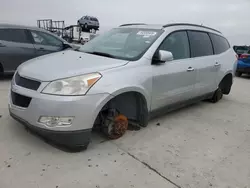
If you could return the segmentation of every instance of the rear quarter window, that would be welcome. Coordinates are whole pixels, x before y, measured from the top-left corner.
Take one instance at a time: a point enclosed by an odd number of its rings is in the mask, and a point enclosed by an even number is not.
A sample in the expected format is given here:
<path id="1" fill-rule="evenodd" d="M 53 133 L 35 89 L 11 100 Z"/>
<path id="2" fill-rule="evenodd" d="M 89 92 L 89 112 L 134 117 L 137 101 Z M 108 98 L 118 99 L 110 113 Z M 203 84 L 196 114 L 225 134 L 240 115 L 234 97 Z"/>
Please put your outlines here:
<path id="1" fill-rule="evenodd" d="M 26 31 L 23 29 L 0 29 L 0 40 L 12 42 L 25 43 L 30 43 L 30 42 L 27 37 Z"/>
<path id="2" fill-rule="evenodd" d="M 210 35 L 213 45 L 214 49 L 214 53 L 216 54 L 220 54 L 226 51 L 230 48 L 229 42 L 223 37 L 218 35 L 212 34 L 210 32 L 209 36 Z"/>
<path id="3" fill-rule="evenodd" d="M 200 31 L 188 31 L 189 41 L 190 41 L 191 57 L 199 57 L 213 55 L 213 48 L 210 37 L 209 37 L 208 33 Z"/>

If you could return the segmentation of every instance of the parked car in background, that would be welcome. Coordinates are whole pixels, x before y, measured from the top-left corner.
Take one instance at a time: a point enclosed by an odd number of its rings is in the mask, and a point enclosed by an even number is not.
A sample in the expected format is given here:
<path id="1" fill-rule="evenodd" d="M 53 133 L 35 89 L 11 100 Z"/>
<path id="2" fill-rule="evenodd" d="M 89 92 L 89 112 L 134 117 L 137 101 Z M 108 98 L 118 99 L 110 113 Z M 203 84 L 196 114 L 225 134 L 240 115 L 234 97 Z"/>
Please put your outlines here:
<path id="1" fill-rule="evenodd" d="M 157 25 L 137 24 L 125 24 L 95 38 L 84 45 L 77 51 L 70 50 L 53 54 L 29 61 L 20 66 L 13 77 L 9 99 L 9 111 L 11 116 L 39 134 L 59 144 L 76 149 L 80 148 L 85 149 L 89 145 L 92 128 L 100 129 L 111 139 L 116 139 L 125 134 L 129 123 L 143 127 L 147 126 L 149 118 L 201 100 L 209 100 L 214 103 L 218 102 L 223 96 L 230 93 L 237 62 L 236 55 L 225 37 L 218 31 L 201 25 L 185 24 L 178 24 Z"/>
<path id="2" fill-rule="evenodd" d="M 12 73 L 16 70 L 19 65 L 28 60 L 36 57 L 55 52 L 64 50 L 71 47 L 71 45 L 61 38 L 45 30 L 34 27 L 30 27 L 15 25 L 4 24 L 0 24 L 0 73 Z"/>
<path id="3" fill-rule="evenodd" d="M 238 56 L 238 60 L 237 67 L 235 75 L 239 77 L 243 74 L 250 74 L 250 47 L 245 45 L 246 46 L 233 46 L 234 51 L 236 52 Z"/>
<path id="4" fill-rule="evenodd" d="M 83 16 L 83 17 L 79 19 L 77 23 L 85 30 L 91 30 L 89 29 L 99 30 L 99 22 L 97 18 L 92 16 Z"/>
<path id="5" fill-rule="evenodd" d="M 247 51 L 242 54 L 238 55 L 238 60 L 236 72 L 236 76 L 240 77 L 243 74 L 250 74 L 250 50 Z"/>

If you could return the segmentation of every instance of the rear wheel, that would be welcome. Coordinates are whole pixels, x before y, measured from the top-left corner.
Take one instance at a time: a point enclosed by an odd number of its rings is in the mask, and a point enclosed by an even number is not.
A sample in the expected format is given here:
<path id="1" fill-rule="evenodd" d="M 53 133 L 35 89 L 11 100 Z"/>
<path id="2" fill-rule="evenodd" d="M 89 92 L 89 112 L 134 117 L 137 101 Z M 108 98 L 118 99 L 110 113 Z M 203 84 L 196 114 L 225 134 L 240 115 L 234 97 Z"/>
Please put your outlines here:
<path id="1" fill-rule="evenodd" d="M 4 74 L 4 70 L 2 64 L 0 62 L 0 78 L 2 78 Z"/>
<path id="2" fill-rule="evenodd" d="M 242 76 L 242 73 L 241 72 L 237 72 L 234 74 L 238 77 Z"/>
<path id="3" fill-rule="evenodd" d="M 222 99 L 223 95 L 222 91 L 219 87 L 214 93 L 211 99 L 210 98 L 210 102 L 215 103 L 216 103 L 220 100 Z"/>

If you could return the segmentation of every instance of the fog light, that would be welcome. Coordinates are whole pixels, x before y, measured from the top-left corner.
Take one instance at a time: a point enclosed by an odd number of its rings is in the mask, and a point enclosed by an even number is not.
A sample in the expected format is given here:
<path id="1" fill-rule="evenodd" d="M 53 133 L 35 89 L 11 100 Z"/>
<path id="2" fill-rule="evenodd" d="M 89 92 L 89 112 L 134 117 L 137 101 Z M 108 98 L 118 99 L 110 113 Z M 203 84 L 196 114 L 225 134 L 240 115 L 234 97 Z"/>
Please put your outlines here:
<path id="1" fill-rule="evenodd" d="M 41 116 L 38 121 L 38 122 L 50 127 L 63 126 L 69 126 L 71 125 L 74 118 L 72 117 L 65 117 L 49 116 Z"/>

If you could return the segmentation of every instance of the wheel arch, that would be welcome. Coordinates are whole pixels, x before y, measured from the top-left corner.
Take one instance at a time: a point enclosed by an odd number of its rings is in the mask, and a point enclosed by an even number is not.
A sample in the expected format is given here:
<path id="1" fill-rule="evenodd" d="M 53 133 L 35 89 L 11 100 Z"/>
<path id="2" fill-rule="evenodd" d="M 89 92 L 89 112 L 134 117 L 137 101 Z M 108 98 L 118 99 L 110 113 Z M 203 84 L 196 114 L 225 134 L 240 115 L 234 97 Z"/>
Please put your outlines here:
<path id="1" fill-rule="evenodd" d="M 103 110 L 108 109 L 111 104 L 113 108 L 117 108 L 122 111 L 120 112 L 129 118 L 137 120 L 142 126 L 146 126 L 148 121 L 149 110 L 147 97 L 146 97 L 144 92 L 139 88 L 138 88 L 128 87 L 130 88 L 125 88 L 115 91 L 109 95 L 111 96 L 109 97 L 102 102 L 97 109 L 95 116 L 96 117 L 95 122 L 98 121 L 99 115 Z"/>
<path id="2" fill-rule="evenodd" d="M 144 99 L 148 109 L 150 109 L 150 102 L 151 96 L 150 98 L 149 94 L 147 94 L 143 88 L 137 87 L 135 87 L 131 86 L 133 87 L 128 87 L 122 88 L 111 93 L 111 95 L 115 97 L 116 96 L 126 93 L 132 92 L 140 94 Z"/>
<path id="3" fill-rule="evenodd" d="M 233 78 L 234 76 L 232 71 L 228 71 L 221 80 L 219 84 L 219 88 L 221 89 L 223 94 L 228 95 L 230 93 L 232 84 L 233 84 Z"/>

